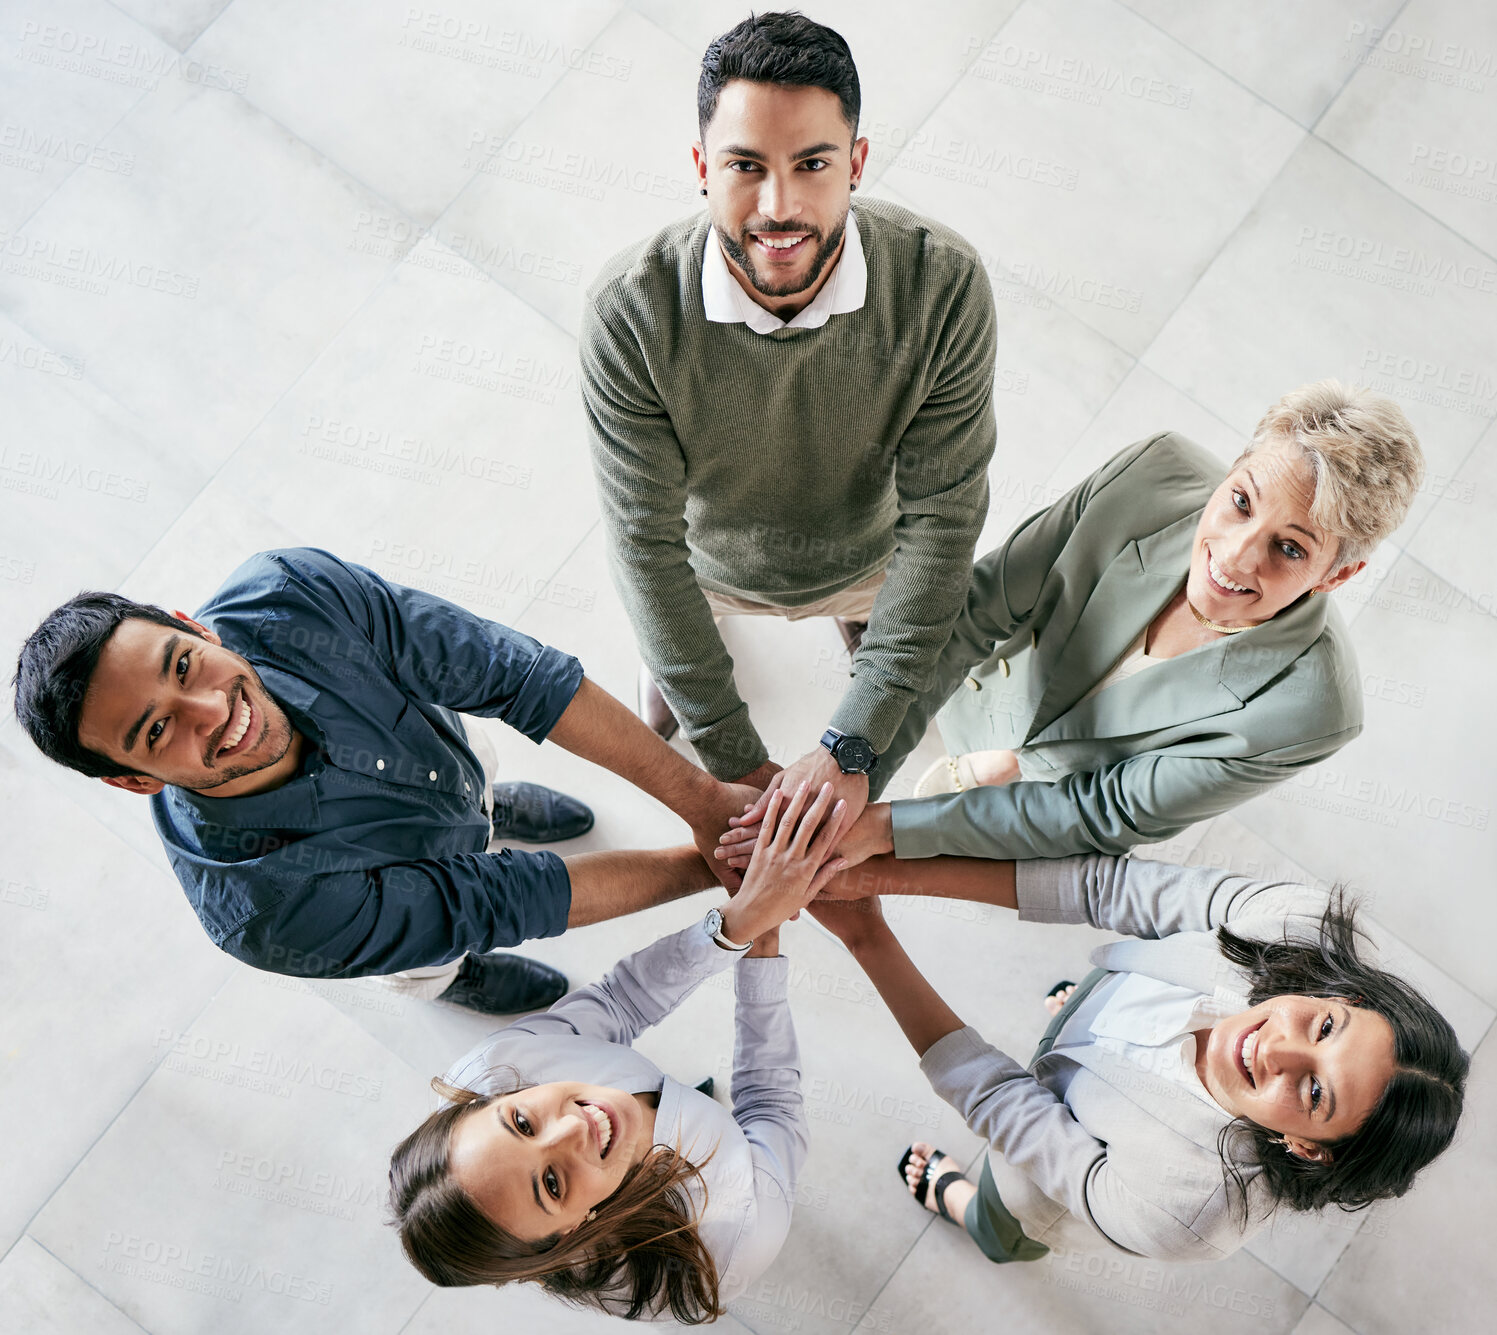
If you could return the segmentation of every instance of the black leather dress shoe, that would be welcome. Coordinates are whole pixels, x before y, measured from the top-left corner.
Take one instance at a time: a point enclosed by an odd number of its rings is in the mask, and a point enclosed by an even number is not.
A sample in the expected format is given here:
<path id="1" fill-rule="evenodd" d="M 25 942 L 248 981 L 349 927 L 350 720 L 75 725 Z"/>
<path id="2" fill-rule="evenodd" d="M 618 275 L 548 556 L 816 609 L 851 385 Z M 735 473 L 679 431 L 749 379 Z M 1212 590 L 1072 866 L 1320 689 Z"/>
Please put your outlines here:
<path id="1" fill-rule="evenodd" d="M 591 829 L 594 823 L 593 811 L 577 800 L 539 785 L 523 782 L 505 782 L 492 785 L 492 833 L 494 838 L 536 843 L 554 843 L 578 837 Z"/>
<path id="2" fill-rule="evenodd" d="M 456 980 L 439 996 L 441 1000 L 486 1014 L 503 1015 L 546 1008 L 566 994 L 569 985 L 564 974 L 537 961 L 519 955 L 469 953 L 464 959 Z"/>

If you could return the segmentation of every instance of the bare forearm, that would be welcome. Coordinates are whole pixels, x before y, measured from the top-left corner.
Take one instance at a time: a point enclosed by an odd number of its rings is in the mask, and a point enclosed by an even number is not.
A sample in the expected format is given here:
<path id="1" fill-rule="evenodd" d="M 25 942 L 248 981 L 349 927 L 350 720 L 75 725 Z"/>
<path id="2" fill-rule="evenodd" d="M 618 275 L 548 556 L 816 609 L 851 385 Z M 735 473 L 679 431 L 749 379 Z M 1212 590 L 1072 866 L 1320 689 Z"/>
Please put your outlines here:
<path id="1" fill-rule="evenodd" d="M 564 858 L 573 888 L 567 927 L 582 926 L 619 917 L 719 885 L 717 878 L 693 846 L 659 850 L 596 852 Z"/>
<path id="2" fill-rule="evenodd" d="M 915 895 L 969 900 L 1016 910 L 1015 865 L 1012 861 L 944 856 L 923 859 L 901 860 L 889 853 L 872 857 L 838 875 L 830 888 L 841 889 L 861 897 L 869 895 Z"/>
<path id="3" fill-rule="evenodd" d="M 893 932 L 885 926 L 857 943 L 848 943 L 853 956 L 875 986 L 917 1054 L 921 1056 L 939 1039 L 963 1027 L 963 1023 L 909 958 Z"/>
<path id="4" fill-rule="evenodd" d="M 719 794 L 719 784 L 709 775 L 672 749 L 628 708 L 585 676 L 576 694 L 548 736 L 548 740 L 621 776 L 691 822 L 696 813 L 712 804 Z"/>

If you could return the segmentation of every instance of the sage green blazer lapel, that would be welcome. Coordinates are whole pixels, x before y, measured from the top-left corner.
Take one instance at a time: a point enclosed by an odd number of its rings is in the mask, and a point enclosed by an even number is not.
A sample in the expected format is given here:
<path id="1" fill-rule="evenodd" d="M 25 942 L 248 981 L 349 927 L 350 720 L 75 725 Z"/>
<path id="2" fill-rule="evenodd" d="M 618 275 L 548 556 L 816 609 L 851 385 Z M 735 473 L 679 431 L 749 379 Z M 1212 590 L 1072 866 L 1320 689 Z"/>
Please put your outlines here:
<path id="1" fill-rule="evenodd" d="M 1056 633 L 1060 628 L 1054 614 L 1041 637 L 1038 667 L 1047 683 L 1024 741 L 1032 740 L 1069 709 L 1111 669 L 1132 642 L 1169 601 L 1182 582 L 1197 516 L 1191 515 L 1144 541 L 1183 531 L 1183 556 L 1173 564 L 1157 561 L 1147 565 L 1142 543 L 1130 541 L 1102 572 L 1063 640 Z"/>
<path id="2" fill-rule="evenodd" d="M 1043 637 L 1039 667 L 1048 681 L 1024 742 L 1135 736 L 1188 725 L 1198 719 L 1232 713 L 1295 660 L 1325 630 L 1327 600 L 1307 597 L 1262 625 L 1169 660 L 1083 700 L 1180 588 L 1188 568 L 1199 510 L 1139 541 L 1128 543 L 1101 575 L 1060 649 L 1051 651 Z"/>

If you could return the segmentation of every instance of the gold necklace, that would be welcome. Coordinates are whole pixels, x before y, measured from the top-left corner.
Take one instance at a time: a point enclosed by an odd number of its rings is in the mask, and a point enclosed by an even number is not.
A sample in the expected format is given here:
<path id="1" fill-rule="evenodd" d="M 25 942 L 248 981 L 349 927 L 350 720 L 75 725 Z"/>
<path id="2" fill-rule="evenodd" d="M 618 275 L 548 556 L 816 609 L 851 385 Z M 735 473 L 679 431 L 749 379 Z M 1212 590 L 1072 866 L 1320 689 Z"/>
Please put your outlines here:
<path id="1" fill-rule="evenodd" d="M 1215 632 L 1225 635 L 1234 635 L 1253 628 L 1252 625 L 1233 627 L 1225 626 L 1210 620 L 1198 611 L 1190 601 L 1186 598 L 1187 607 L 1197 622 L 1203 626 Z"/>

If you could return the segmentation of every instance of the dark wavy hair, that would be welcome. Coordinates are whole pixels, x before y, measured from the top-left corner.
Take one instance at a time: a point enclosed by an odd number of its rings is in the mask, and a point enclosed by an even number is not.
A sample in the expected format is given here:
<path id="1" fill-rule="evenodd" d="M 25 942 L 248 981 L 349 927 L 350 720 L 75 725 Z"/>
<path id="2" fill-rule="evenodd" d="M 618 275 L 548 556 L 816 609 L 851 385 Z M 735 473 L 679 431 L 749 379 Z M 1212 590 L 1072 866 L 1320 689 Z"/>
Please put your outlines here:
<path id="1" fill-rule="evenodd" d="M 50 613 L 23 644 L 13 682 L 17 718 L 32 740 L 49 759 L 90 777 L 124 777 L 138 772 L 80 744 L 78 727 L 85 695 L 103 649 L 120 624 L 127 619 L 137 619 L 176 629 L 195 638 L 202 638 L 196 628 L 156 606 L 137 602 L 111 592 L 83 591 Z"/>
<path id="2" fill-rule="evenodd" d="M 1244 1224 L 1249 1210 L 1242 1168 L 1257 1166 L 1271 1198 L 1269 1211 L 1281 1205 L 1308 1212 L 1333 1204 L 1348 1212 L 1407 1193 L 1417 1174 L 1451 1144 L 1461 1114 L 1469 1060 L 1448 1021 L 1409 983 L 1362 960 L 1358 944 L 1366 938 L 1356 925 L 1356 907 L 1340 885 L 1332 893 L 1313 940 L 1293 940 L 1287 930 L 1279 942 L 1241 938 L 1224 926 L 1217 933 L 1222 955 L 1249 973 L 1251 1005 L 1285 994 L 1334 999 L 1381 1015 L 1393 1029 L 1395 1072 L 1372 1111 L 1355 1133 L 1334 1142 L 1321 1142 L 1323 1157 L 1314 1162 L 1288 1152 L 1273 1132 L 1242 1118 L 1224 1127 L 1218 1144 L 1226 1173 L 1239 1195 Z"/>
<path id="3" fill-rule="evenodd" d="M 848 43 L 836 31 L 793 10 L 752 15 L 710 43 L 703 57 L 697 95 L 700 137 L 705 144 L 707 128 L 714 116 L 722 88 L 732 79 L 784 85 L 820 87 L 835 94 L 854 140 L 856 136 L 861 104 L 859 79 Z"/>
<path id="4" fill-rule="evenodd" d="M 658 1145 L 628 1171 L 616 1192 L 597 1208 L 597 1217 L 568 1234 L 524 1241 L 486 1217 L 450 1173 L 450 1141 L 458 1123 L 504 1094 L 483 1095 L 435 1080 L 432 1087 L 448 1101 L 394 1149 L 390 1169 L 390 1207 L 407 1258 L 432 1284 L 447 1287 L 531 1281 L 572 1304 L 599 1308 L 631 1320 L 668 1310 L 677 1322 L 689 1325 L 709 1323 L 722 1314 L 716 1266 L 698 1233 L 687 1185 L 694 1178 L 706 1194 L 699 1167 L 671 1147 Z M 531 1087 L 517 1081 L 505 1094 Z"/>

